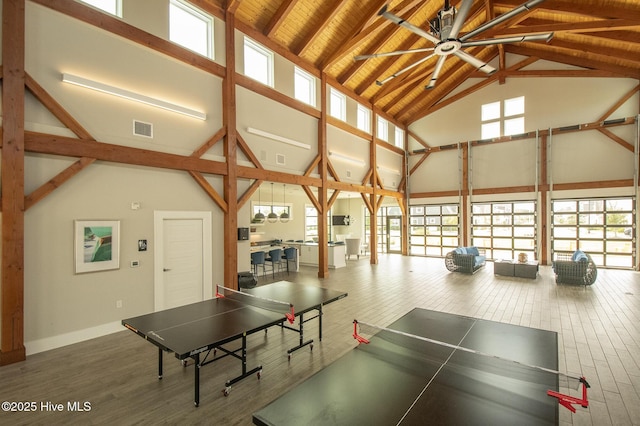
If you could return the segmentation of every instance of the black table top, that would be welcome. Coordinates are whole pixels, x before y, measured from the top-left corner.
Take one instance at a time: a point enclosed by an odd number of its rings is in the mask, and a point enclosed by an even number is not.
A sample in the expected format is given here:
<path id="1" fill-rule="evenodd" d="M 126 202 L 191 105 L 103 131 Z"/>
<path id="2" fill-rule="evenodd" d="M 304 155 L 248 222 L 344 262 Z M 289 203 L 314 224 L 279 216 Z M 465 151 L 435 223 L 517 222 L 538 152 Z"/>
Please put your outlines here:
<path id="1" fill-rule="evenodd" d="M 123 320 L 122 324 L 164 350 L 175 352 L 176 358 L 183 359 L 195 354 L 236 339 L 244 334 L 249 334 L 280 323 L 286 318 L 282 312 L 276 312 L 247 304 L 232 298 L 223 297 L 211 299 Z M 307 286 L 284 281 L 253 288 L 250 292 L 257 296 L 292 303 L 297 314 L 347 296 L 344 292 L 317 287 Z"/>
<path id="2" fill-rule="evenodd" d="M 315 309 L 319 306 L 331 303 L 347 296 L 347 292 L 320 287 L 296 284 L 288 281 L 279 281 L 266 285 L 258 286 L 251 289 L 243 289 L 244 292 L 263 298 L 281 301 L 285 301 L 293 304 L 296 313 L 303 313 L 310 310 Z"/>
<path id="3" fill-rule="evenodd" d="M 371 344 L 362 344 L 254 414 L 253 421 L 259 425 L 365 424 L 370 425 L 422 424 L 495 425 L 558 424 L 558 401 L 546 395 L 546 390 L 558 390 L 558 375 L 495 358 L 477 355 L 382 330 L 370 339 Z M 421 309 L 414 309 L 388 327 L 394 329 L 532 365 L 557 370 L 557 333 Z M 350 331 L 350 324 L 345 326 L 345 333 Z"/>

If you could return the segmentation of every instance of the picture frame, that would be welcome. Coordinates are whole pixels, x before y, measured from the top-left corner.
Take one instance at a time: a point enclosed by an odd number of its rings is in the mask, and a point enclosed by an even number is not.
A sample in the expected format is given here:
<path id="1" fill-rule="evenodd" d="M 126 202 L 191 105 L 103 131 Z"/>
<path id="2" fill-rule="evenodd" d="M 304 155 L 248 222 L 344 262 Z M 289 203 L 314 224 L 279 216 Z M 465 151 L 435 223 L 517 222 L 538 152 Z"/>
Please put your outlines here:
<path id="1" fill-rule="evenodd" d="M 75 260 L 75 274 L 119 269 L 120 239 L 120 220 L 75 220 L 74 226 L 75 232 L 74 240 Z"/>

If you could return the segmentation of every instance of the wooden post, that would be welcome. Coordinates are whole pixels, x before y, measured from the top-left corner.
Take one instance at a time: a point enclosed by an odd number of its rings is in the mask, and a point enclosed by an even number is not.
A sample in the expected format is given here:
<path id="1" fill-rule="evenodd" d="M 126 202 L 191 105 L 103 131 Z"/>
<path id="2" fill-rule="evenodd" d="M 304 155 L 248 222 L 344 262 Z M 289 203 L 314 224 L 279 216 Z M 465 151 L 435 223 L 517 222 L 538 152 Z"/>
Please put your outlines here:
<path id="1" fill-rule="evenodd" d="M 326 134 L 328 108 L 327 95 L 327 81 L 326 74 L 322 72 L 321 79 L 321 111 L 320 118 L 318 122 L 318 151 L 320 154 L 320 161 L 318 166 L 322 184 L 318 189 L 318 203 L 320 207 L 320 211 L 318 211 L 318 260 L 319 264 L 318 277 L 325 278 L 329 276 L 328 265 L 328 250 L 327 227 L 328 203 L 327 184 L 328 178 L 327 157 L 328 156 Z"/>
<path id="2" fill-rule="evenodd" d="M 0 352 L 0 366 L 24 360 L 26 357 L 24 345 L 24 111 L 25 71 L 24 67 L 25 51 L 25 0 L 4 0 L 3 4 L 2 17 L 2 58 L 3 70 L 2 101 L 3 119 L 1 172 L 2 194 L 2 280 L 0 294 L 1 301 Z"/>
<path id="3" fill-rule="evenodd" d="M 224 216 L 224 285 L 234 289 L 238 289 L 238 264 L 237 253 L 238 249 L 237 234 L 238 221 L 237 216 L 238 207 L 237 170 L 237 144 L 236 111 L 235 50 L 235 16 L 233 10 L 230 6 L 226 11 L 225 21 L 226 55 L 226 76 L 223 83 L 223 121 L 226 127 L 227 131 L 224 141 L 224 150 L 226 158 L 227 172 L 223 179 L 224 185 L 224 196 L 227 206 Z"/>

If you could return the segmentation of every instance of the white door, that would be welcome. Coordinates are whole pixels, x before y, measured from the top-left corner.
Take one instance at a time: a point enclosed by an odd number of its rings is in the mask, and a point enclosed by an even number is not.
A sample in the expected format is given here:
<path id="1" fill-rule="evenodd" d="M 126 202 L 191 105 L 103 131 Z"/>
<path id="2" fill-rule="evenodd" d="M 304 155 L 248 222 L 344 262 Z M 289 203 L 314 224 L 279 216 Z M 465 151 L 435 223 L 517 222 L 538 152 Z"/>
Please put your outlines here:
<path id="1" fill-rule="evenodd" d="M 210 212 L 156 212 L 155 223 L 155 240 L 157 246 L 155 252 L 155 310 L 161 310 L 196 302 L 212 297 L 211 276 L 211 249 Z"/>

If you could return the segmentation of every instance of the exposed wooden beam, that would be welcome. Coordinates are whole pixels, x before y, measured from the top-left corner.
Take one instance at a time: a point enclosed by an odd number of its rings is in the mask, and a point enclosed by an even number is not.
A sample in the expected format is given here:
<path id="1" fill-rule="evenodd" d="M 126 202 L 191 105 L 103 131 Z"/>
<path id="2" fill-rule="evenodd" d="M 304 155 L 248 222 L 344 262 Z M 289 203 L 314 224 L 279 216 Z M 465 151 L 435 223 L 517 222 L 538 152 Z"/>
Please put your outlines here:
<path id="1" fill-rule="evenodd" d="M 220 208 L 224 213 L 229 213 L 229 208 L 228 203 L 224 199 L 211 185 L 201 173 L 192 171 L 189 171 L 189 173 L 199 185 Z"/>
<path id="2" fill-rule="evenodd" d="M 324 29 L 328 26 L 333 18 L 337 15 L 348 0 L 334 0 L 333 4 L 328 7 L 327 11 L 321 19 L 320 21 L 320 25 L 312 29 L 304 39 L 297 47 L 294 51 L 297 56 L 304 56 L 305 52 L 320 35 Z"/>
<path id="3" fill-rule="evenodd" d="M 98 142 L 32 132 L 25 132 L 25 150 L 29 152 L 35 152 L 81 158 L 82 157 L 94 158 L 99 160 L 127 164 L 187 171 L 195 171 L 203 173 L 223 175 L 227 173 L 226 163 L 207 160 L 186 156 L 165 153 Z"/>
<path id="4" fill-rule="evenodd" d="M 0 162 L 0 175 L 2 190 L 2 227 L 0 309 L 0 366 L 27 359 L 24 344 L 24 191 L 25 185 L 24 176 L 25 134 L 24 136 L 25 103 L 25 0 L 4 0 L 2 6 L 2 152 Z"/>
<path id="5" fill-rule="evenodd" d="M 227 130 L 224 140 L 223 150 L 226 158 L 226 169 L 223 179 L 223 190 L 225 207 L 223 220 L 224 226 L 223 244 L 224 254 L 224 281 L 226 286 L 238 290 L 238 261 L 237 256 L 230 255 L 230 253 L 237 253 L 238 247 L 237 235 L 238 219 L 238 208 L 237 204 L 238 194 L 237 181 L 238 177 L 237 170 L 237 134 L 236 73 L 232 71 L 236 69 L 235 47 L 236 43 L 235 30 L 235 12 L 234 8 L 227 8 L 225 15 L 225 60 L 228 71 L 222 83 L 222 99 L 223 123 Z M 215 195 L 210 192 L 211 197 Z"/>
<path id="6" fill-rule="evenodd" d="M 219 130 L 206 142 L 192 153 L 191 157 L 199 158 L 203 155 L 210 149 L 226 135 L 226 127 L 224 126 Z"/>
<path id="7" fill-rule="evenodd" d="M 25 211 L 27 210 L 39 201 L 43 199 L 50 194 L 56 189 L 76 175 L 87 167 L 95 162 L 95 158 L 91 158 L 83 157 L 78 160 L 41 186 L 25 197 L 24 204 Z"/>
<path id="8" fill-rule="evenodd" d="M 282 24 L 289 13 L 291 11 L 298 1 L 299 0 L 284 0 L 279 7 L 274 15 L 262 31 L 263 34 L 268 37 L 272 37 Z"/>
<path id="9" fill-rule="evenodd" d="M 26 86 L 33 95 L 64 125 L 81 139 L 94 140 L 94 139 L 86 129 L 74 118 L 41 86 L 27 73 L 25 73 L 25 82 Z"/>
<path id="10" fill-rule="evenodd" d="M 378 12 L 389 0 L 376 0 L 370 5 L 368 11 L 357 24 L 353 26 L 348 34 L 335 51 L 327 55 L 328 59 L 320 67 L 324 72 L 338 60 L 344 57 L 343 53 L 346 51 L 345 46 L 349 44 L 353 38 L 363 30 L 373 23 L 373 22 L 377 17 Z"/>
<path id="11" fill-rule="evenodd" d="M 250 186 L 243 194 L 239 199 L 238 202 L 238 207 L 239 209 L 243 207 L 251 198 L 253 194 L 257 191 L 263 182 L 262 180 L 254 180 L 252 184 Z"/>
<path id="12" fill-rule="evenodd" d="M 564 54 L 559 50 L 553 50 L 538 48 L 513 45 L 506 45 L 505 50 L 510 53 L 527 56 L 536 56 L 542 59 L 591 69 L 598 69 L 612 72 L 620 76 L 631 78 L 640 79 L 640 67 L 630 67 L 618 65 L 605 60 L 601 60 L 591 57 L 583 57 L 572 54 Z"/>
<path id="13" fill-rule="evenodd" d="M 391 25 L 390 21 L 383 19 L 378 19 L 372 24 L 365 27 L 351 39 L 343 44 L 341 49 L 330 56 L 330 58 L 322 64 L 322 69 L 326 70 L 340 60 L 357 46 L 370 37 L 374 36 L 377 32 Z M 408 10 L 412 9 L 418 6 L 423 0 L 406 0 L 392 11 L 394 13 L 403 15 Z"/>

